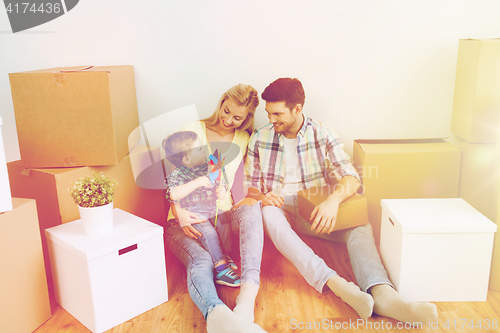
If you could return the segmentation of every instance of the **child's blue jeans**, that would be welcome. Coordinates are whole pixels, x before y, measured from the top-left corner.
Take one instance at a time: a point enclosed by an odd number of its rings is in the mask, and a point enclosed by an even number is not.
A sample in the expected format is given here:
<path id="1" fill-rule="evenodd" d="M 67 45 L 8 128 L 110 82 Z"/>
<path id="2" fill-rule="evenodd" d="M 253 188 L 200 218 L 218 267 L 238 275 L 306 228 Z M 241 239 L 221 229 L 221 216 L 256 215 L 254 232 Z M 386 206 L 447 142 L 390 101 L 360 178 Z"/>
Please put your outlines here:
<path id="1" fill-rule="evenodd" d="M 202 233 L 202 236 L 198 238 L 203 247 L 209 252 L 213 260 L 214 266 L 220 261 L 225 259 L 224 253 L 229 252 L 231 247 L 231 228 L 230 213 L 219 210 L 217 216 L 217 222 L 215 226 L 215 208 L 208 206 L 200 206 L 194 207 L 193 206 L 185 208 L 189 211 L 198 215 L 201 219 L 205 219 L 208 221 L 202 223 L 192 224 L 194 228 Z"/>

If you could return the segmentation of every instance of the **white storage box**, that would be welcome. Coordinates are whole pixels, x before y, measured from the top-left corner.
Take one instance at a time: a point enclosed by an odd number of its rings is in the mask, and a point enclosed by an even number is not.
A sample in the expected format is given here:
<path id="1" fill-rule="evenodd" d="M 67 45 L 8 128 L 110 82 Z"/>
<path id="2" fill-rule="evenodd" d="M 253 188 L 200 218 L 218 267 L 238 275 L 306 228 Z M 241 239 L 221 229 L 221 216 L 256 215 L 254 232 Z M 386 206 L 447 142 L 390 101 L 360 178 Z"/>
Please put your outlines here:
<path id="1" fill-rule="evenodd" d="M 497 226 L 460 198 L 440 199 L 385 199 L 381 201 L 382 209 L 381 235 L 380 250 L 382 259 L 390 278 L 398 292 L 403 296 L 413 301 L 486 301 L 491 262 L 493 239 Z"/>
<path id="2" fill-rule="evenodd" d="M 9 182 L 7 167 L 2 136 L 1 128 L 2 124 L 2 119 L 0 116 L 0 213 L 7 211 L 13 210 L 11 192 Z"/>
<path id="3" fill-rule="evenodd" d="M 114 228 L 111 234 L 99 236 L 89 236 L 84 234 L 81 220 L 71 222 L 47 229 L 46 232 L 53 276 L 56 300 L 62 307 L 93 332 L 103 332 L 163 303 L 168 300 L 163 237 L 163 228 L 155 224 L 118 209 L 114 209 Z"/>

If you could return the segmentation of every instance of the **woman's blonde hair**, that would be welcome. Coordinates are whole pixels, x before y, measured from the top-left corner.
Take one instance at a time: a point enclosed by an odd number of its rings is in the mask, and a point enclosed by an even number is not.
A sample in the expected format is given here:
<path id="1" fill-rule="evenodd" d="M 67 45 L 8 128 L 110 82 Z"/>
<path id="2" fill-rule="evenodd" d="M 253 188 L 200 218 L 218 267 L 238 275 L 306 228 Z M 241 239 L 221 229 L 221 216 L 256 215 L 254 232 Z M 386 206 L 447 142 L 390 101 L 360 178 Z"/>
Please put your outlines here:
<path id="1" fill-rule="evenodd" d="M 225 92 L 221 97 L 218 103 L 215 112 L 211 116 L 207 118 L 202 120 L 207 124 L 212 126 L 218 123 L 218 113 L 221 108 L 223 104 L 227 99 L 231 99 L 233 102 L 239 106 L 245 106 L 248 111 L 247 117 L 238 129 L 245 130 L 250 134 L 252 133 L 254 125 L 254 114 L 257 107 L 259 103 L 258 93 L 252 86 L 244 84 L 239 84 L 233 87 L 232 87 Z"/>

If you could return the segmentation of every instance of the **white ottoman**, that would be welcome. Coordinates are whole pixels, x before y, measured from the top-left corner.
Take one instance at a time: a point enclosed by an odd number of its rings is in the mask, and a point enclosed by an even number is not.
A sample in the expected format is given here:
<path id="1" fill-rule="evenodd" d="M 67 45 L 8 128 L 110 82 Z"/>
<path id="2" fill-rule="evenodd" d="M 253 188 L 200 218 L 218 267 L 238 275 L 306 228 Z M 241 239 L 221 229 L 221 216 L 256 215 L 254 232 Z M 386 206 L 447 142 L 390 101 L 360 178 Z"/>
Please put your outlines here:
<path id="1" fill-rule="evenodd" d="M 448 199 L 385 199 L 381 201 L 382 209 L 381 235 L 380 250 L 382 259 L 391 280 L 399 293 L 412 301 L 486 301 L 491 262 L 493 239 L 497 226 L 462 199 L 458 198 Z"/>
<path id="2" fill-rule="evenodd" d="M 103 332 L 163 303 L 168 300 L 163 237 L 163 228 L 119 209 L 114 209 L 114 228 L 112 233 L 100 236 L 89 236 L 84 234 L 81 220 L 71 222 L 47 229 L 46 233 L 53 275 L 56 300 L 62 307 L 93 332 Z"/>

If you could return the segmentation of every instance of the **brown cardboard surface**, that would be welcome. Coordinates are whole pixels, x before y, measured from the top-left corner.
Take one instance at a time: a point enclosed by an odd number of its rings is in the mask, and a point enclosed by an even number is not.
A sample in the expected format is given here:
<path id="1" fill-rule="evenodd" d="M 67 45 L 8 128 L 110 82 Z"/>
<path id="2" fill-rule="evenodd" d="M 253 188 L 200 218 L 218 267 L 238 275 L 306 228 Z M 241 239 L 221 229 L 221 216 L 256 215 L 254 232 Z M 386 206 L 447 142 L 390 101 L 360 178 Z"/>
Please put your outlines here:
<path id="1" fill-rule="evenodd" d="M 382 211 L 381 204 L 381 199 L 434 198 L 451 198 L 458 197 L 461 151 L 452 144 L 443 140 L 409 140 L 401 141 L 355 140 L 353 150 L 353 163 L 362 179 L 362 186 L 358 192 L 367 198 L 369 220 L 372 225 L 376 242 L 379 243 L 380 237 L 380 224 Z"/>
<path id="2" fill-rule="evenodd" d="M 468 142 L 475 143 L 495 143 L 500 130 L 500 88 L 500 39 L 467 39 L 459 41 L 452 120 L 452 132 Z"/>
<path id="3" fill-rule="evenodd" d="M 34 200 L 28 199 L 12 198 L 13 210 L 0 214 L 0 266 L 0 294 L 2 298 L 0 304 L 0 332 L 32 332 L 51 317 L 51 312 L 41 244 L 41 238 L 38 223 L 36 204 Z"/>
<path id="4" fill-rule="evenodd" d="M 165 221 L 164 190 L 151 190 L 139 187 L 136 183 L 132 169 L 132 164 L 141 164 L 140 159 L 149 159 L 152 154 L 155 160 L 159 160 L 159 148 L 146 148 L 138 146 L 116 166 L 34 169 L 23 169 L 20 161 L 11 162 L 7 164 L 11 189 L 13 196 L 27 198 L 36 199 L 41 232 L 48 228 L 75 220 L 80 218 L 78 208 L 71 197 L 68 191 L 73 182 L 86 175 L 91 175 L 93 171 L 102 172 L 119 183 L 116 188 L 113 206 L 155 223 L 160 224 Z M 50 264 L 48 260 L 47 240 L 43 236 L 42 241 L 47 270 L 50 274 Z"/>
<path id="5" fill-rule="evenodd" d="M 369 223 L 366 198 L 358 194 L 354 194 L 339 205 L 334 231 L 350 228 Z M 315 207 L 325 200 L 332 192 L 333 186 L 320 187 L 322 188 L 311 188 L 298 192 L 299 213 L 304 219 L 308 220 Z"/>
<path id="6" fill-rule="evenodd" d="M 460 179 L 459 196 L 492 221 L 500 226 L 500 152 L 496 144 L 478 144 L 470 143 L 459 139 L 453 141 L 462 152 L 461 170 Z M 493 253 L 489 288 L 492 290 L 500 291 L 500 242 L 499 231 L 496 232 Z"/>
<path id="7" fill-rule="evenodd" d="M 129 134 L 139 126 L 133 66 L 110 66 L 108 67 L 93 67 L 81 70 L 77 67 L 57 68 L 9 74 L 10 79 L 22 164 L 24 168 L 46 168 L 88 166 L 116 165 L 128 154 Z"/>

